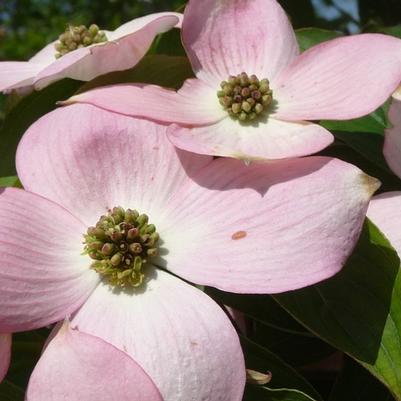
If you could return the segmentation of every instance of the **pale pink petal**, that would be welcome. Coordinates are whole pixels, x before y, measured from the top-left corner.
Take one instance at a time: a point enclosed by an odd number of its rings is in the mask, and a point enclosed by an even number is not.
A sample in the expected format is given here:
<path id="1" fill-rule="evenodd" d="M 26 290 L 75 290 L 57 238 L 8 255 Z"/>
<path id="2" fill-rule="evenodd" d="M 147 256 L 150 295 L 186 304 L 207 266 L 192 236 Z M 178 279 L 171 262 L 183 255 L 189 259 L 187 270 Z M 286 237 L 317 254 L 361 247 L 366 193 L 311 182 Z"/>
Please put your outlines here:
<path id="1" fill-rule="evenodd" d="M 190 78 L 178 92 L 152 85 L 142 85 L 122 84 L 97 88 L 74 96 L 67 100 L 64 104 L 79 103 L 88 103 L 106 110 L 129 116 L 142 117 L 155 121 L 177 123 L 192 125 L 210 124 L 226 118 L 227 114 L 219 103 L 216 90 L 199 80 Z"/>
<path id="2" fill-rule="evenodd" d="M 227 312 L 238 328 L 242 334 L 247 334 L 247 326 L 246 317 L 244 313 L 237 310 L 231 307 L 225 305 L 225 308 Z"/>
<path id="3" fill-rule="evenodd" d="M 136 65 L 148 50 L 157 34 L 163 32 L 177 24 L 179 20 L 175 15 L 165 15 L 155 18 L 151 18 L 146 25 L 140 26 L 139 30 L 133 31 L 129 33 L 128 29 L 122 28 L 122 32 L 125 36 L 119 37 L 118 34 L 116 38 L 104 43 L 76 50 L 65 55 L 57 60 L 42 71 L 37 76 L 34 83 L 36 88 L 40 89 L 59 79 L 68 78 L 85 81 L 89 81 L 98 76 L 114 71 L 120 71 L 128 69 Z"/>
<path id="4" fill-rule="evenodd" d="M 125 353 L 99 338 L 71 329 L 66 323 L 48 345 L 33 372 L 27 390 L 26 401 L 148 401 L 164 401 L 151 379 L 135 361 Z"/>
<path id="5" fill-rule="evenodd" d="M 47 66 L 42 64 L 37 63 L 25 62 L 7 62 L 0 62 L 0 91 L 19 88 L 22 87 L 32 85 L 35 77 L 37 73 L 38 73 Z"/>
<path id="6" fill-rule="evenodd" d="M 12 334 L 7 333 L 5 334 L 0 334 L 0 384 L 6 375 L 9 367 L 11 356 Z"/>
<path id="7" fill-rule="evenodd" d="M 301 288 L 331 277 L 340 270 L 351 253 L 358 239 L 370 198 L 379 185 L 377 180 L 366 175 L 356 167 L 336 159 L 321 157 L 304 158 L 264 163 L 256 162 L 246 167 L 242 161 L 231 159 L 218 159 L 202 170 L 194 179 L 193 184 L 180 192 L 169 206 L 171 226 L 158 229 L 164 246 L 168 251 L 158 263 L 176 274 L 197 284 L 213 286 L 230 292 L 249 293 L 276 293 Z"/>
<path id="8" fill-rule="evenodd" d="M 31 63 L 40 63 L 46 65 L 50 64 L 56 60 L 55 53 L 56 55 L 55 45 L 57 42 L 57 40 L 52 42 L 47 45 L 32 57 L 29 61 Z"/>
<path id="9" fill-rule="evenodd" d="M 90 262 L 87 256 L 82 256 L 82 236 L 86 228 L 83 224 L 61 207 L 37 195 L 18 189 L 8 188 L 1 191 L 0 198 L 0 253 L 2 262 L 0 268 L 0 331 L 7 332 L 34 329 L 58 321 L 74 311 L 81 305 L 99 281 L 98 275 L 89 269 Z"/>
<path id="10" fill-rule="evenodd" d="M 400 101 L 394 100 L 393 101 L 390 108 L 388 118 L 389 116 L 389 122 L 391 126 L 385 132 L 385 138 L 383 152 L 386 160 L 388 164 L 392 170 L 397 176 L 401 178 L 401 98 Z"/>
<path id="11" fill-rule="evenodd" d="M 245 125 L 228 117 L 216 124 L 197 127 L 183 127 L 173 124 L 168 130 L 168 136 L 172 143 L 179 148 L 196 153 L 220 156 L 226 156 L 250 160 L 267 159 L 279 159 L 302 156 L 318 152 L 332 143 L 334 138 L 330 132 L 318 125 L 306 122 L 299 122 L 295 123 L 282 121 L 272 118 L 256 122 L 252 125 Z"/>
<path id="12" fill-rule="evenodd" d="M 17 152 L 17 166 L 18 174 L 25 188 L 48 198 L 62 205 L 88 225 L 94 225 L 102 214 L 106 213 L 109 208 L 120 205 L 127 208 L 136 208 L 140 211 L 148 214 L 153 223 L 157 225 L 156 220 L 163 220 L 168 199 L 183 187 L 188 181 L 187 174 L 191 174 L 210 162 L 211 158 L 177 151 L 167 140 L 164 127 L 148 121 L 131 118 L 108 112 L 89 105 L 79 104 L 55 110 L 42 118 L 31 127 L 22 139 Z"/>
<path id="13" fill-rule="evenodd" d="M 147 273 L 149 280 L 144 287 L 132 292 L 124 291 L 118 292 L 106 285 L 100 284 L 70 323 L 79 330 L 99 337 L 125 351 L 140 364 L 153 380 L 160 391 L 165 401 L 241 401 L 245 381 L 245 370 L 243 357 L 237 334 L 223 310 L 212 300 L 201 291 L 162 271 L 149 269 Z"/>
<path id="14" fill-rule="evenodd" d="M 367 215 L 372 221 L 384 234 L 389 240 L 399 255 L 401 256 L 401 192 L 396 191 L 392 192 L 387 192 L 374 197 L 371 202 L 368 209 Z"/>
<path id="15" fill-rule="evenodd" d="M 329 119 L 344 120 L 359 117 L 371 112 L 384 103 L 397 87 L 401 80 L 401 40 L 394 37 L 378 34 L 363 34 L 354 36 L 340 38 L 325 42 L 308 50 L 296 59 L 278 78 L 273 87 L 273 95 L 278 102 L 277 115 L 281 118 L 291 120 L 308 120 Z"/>
<path id="16" fill-rule="evenodd" d="M 157 21 L 158 25 L 157 29 L 158 33 L 162 33 L 167 31 L 174 27 L 180 27 L 182 23 L 183 15 L 179 13 L 169 12 L 161 12 L 147 15 L 130 21 L 120 26 L 114 31 L 110 32 L 108 36 L 109 40 L 115 40 L 135 32 L 145 27 L 152 22 Z"/>
<path id="17" fill-rule="evenodd" d="M 232 74 L 238 74 L 244 71 L 250 74 L 256 74 L 261 78 L 274 79 L 277 73 L 288 65 L 299 53 L 297 42 L 293 30 L 285 13 L 276 0 L 255 0 L 251 1 L 237 0 L 191 0 L 185 9 L 183 27 L 183 41 L 196 75 L 200 78 L 217 83 L 228 78 Z"/>

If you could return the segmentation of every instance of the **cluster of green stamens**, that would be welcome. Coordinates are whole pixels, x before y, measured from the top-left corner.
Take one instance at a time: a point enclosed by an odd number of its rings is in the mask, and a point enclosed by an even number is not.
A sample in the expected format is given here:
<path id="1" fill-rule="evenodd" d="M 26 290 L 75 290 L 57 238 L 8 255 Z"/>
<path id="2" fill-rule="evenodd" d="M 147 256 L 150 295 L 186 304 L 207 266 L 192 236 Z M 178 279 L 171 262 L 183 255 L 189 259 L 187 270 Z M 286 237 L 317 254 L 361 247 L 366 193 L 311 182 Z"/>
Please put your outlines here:
<path id="1" fill-rule="evenodd" d="M 104 32 L 100 31 L 98 25 L 92 24 L 88 29 L 85 25 L 75 26 L 68 26 L 63 34 L 59 35 L 59 40 L 55 43 L 55 47 L 56 51 L 55 57 L 59 58 L 68 53 L 79 48 L 87 47 L 93 44 L 105 42 L 108 40 Z"/>
<path id="2" fill-rule="evenodd" d="M 270 89 L 268 79 L 259 80 L 255 75 L 248 76 L 244 71 L 236 76 L 230 76 L 227 81 L 224 81 L 220 84 L 222 89 L 217 92 L 220 103 L 229 114 L 232 117 L 241 121 L 248 121 L 253 120 L 266 111 L 272 102 L 272 90 Z"/>
<path id="3" fill-rule="evenodd" d="M 140 214 L 135 210 L 129 209 L 125 210 L 121 207 L 114 207 L 107 215 L 101 216 L 95 227 L 89 227 L 85 236 L 84 234 L 85 242 L 84 253 L 88 254 L 94 261 L 91 267 L 97 272 L 106 278 L 110 284 L 120 287 L 137 287 L 141 285 L 144 279 L 142 268 L 147 263 L 148 259 L 157 255 L 157 250 L 156 245 L 159 239 L 159 235 L 156 231 L 156 227 L 152 224 L 148 224 L 148 216 L 144 214 Z"/>

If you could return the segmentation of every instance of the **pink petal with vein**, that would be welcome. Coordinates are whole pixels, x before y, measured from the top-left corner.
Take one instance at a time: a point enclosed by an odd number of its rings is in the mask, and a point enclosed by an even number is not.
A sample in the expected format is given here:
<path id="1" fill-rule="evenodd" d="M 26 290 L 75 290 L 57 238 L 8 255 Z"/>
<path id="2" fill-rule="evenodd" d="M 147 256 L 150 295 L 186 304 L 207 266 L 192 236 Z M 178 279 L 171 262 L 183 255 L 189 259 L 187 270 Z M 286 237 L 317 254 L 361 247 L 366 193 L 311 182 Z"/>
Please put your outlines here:
<path id="1" fill-rule="evenodd" d="M 138 290 L 115 292 L 105 284 L 98 287 L 72 320 L 72 325 L 82 331 L 99 337 L 125 351 L 144 368 L 159 389 L 165 401 L 241 401 L 245 382 L 245 369 L 243 357 L 237 334 L 222 309 L 211 299 L 202 292 L 165 272 L 148 270 L 146 287 Z"/>
<path id="2" fill-rule="evenodd" d="M 193 184 L 180 192 L 174 200 L 175 208 L 171 205 L 169 219 L 174 225 L 158 230 L 168 251 L 158 263 L 180 276 L 195 283 L 217 287 L 226 291 L 242 293 L 277 293 L 301 288 L 331 277 L 341 269 L 354 247 L 359 236 L 370 198 L 379 185 L 377 180 L 366 175 L 356 167 L 336 159 L 321 157 L 312 157 L 264 163 L 253 162 L 249 167 L 240 161 L 231 159 L 219 159 L 214 161 L 193 177 Z"/>
<path id="3" fill-rule="evenodd" d="M 283 71 L 274 83 L 273 95 L 278 102 L 277 117 L 289 120 L 307 120 L 330 119 L 343 120 L 355 118 L 365 115 L 373 111 L 387 100 L 401 82 L 401 40 L 394 37 L 378 34 L 363 34 L 354 36 L 340 38 L 329 41 L 313 47 L 298 57 L 287 69 Z M 375 84 L 379 76 L 381 84 Z"/>
<path id="4" fill-rule="evenodd" d="M 38 63 L 24 62 L 10 62 L 6 61 L 4 62 L 0 62 L 0 91 L 8 90 L 32 85 L 34 78 L 38 72 L 42 70 L 46 66 Z"/>
<path id="5" fill-rule="evenodd" d="M 33 372 L 28 386 L 26 400 L 31 401 L 136 401 L 163 401 L 159 392 L 150 378 L 136 362 L 125 353 L 99 338 L 71 329 L 66 323 L 48 345 Z"/>
<path id="6" fill-rule="evenodd" d="M 248 160 L 279 159 L 302 156 L 317 152 L 325 148 L 333 142 L 333 135 L 321 126 L 307 122 L 287 122 L 278 120 L 271 117 L 262 121 L 256 122 L 252 125 L 245 125 L 228 117 L 216 124 L 197 127 L 183 127 L 173 124 L 168 130 L 168 136 L 172 143 L 179 148 L 201 154 L 220 156 L 226 156 Z"/>
<path id="7" fill-rule="evenodd" d="M 106 213 L 109 208 L 120 205 L 124 207 L 135 208 L 147 214 L 155 225 L 165 224 L 166 206 L 170 199 L 188 183 L 188 177 L 212 160 L 212 157 L 200 156 L 178 151 L 167 140 L 164 127 L 148 121 L 131 118 L 108 112 L 89 105 L 79 104 L 55 110 L 42 118 L 31 126 L 21 141 L 17 153 L 17 166 L 18 174 L 25 188 L 55 201 L 80 218 L 87 226 L 94 225 L 102 214 Z"/>
<path id="8" fill-rule="evenodd" d="M 129 116 L 142 117 L 155 121 L 166 123 L 172 122 L 191 125 L 197 125 L 214 123 L 226 118 L 227 114 L 219 103 L 216 90 L 198 79 L 188 79 L 178 92 L 152 85 L 139 85 L 125 84 L 101 87 L 74 96 L 63 103 L 68 104 L 77 102 L 90 104 L 106 110 Z"/>
<path id="9" fill-rule="evenodd" d="M 294 32 L 283 9 L 275 0 L 255 0 L 251 1 L 237 0 L 191 0 L 185 10 L 183 26 L 183 41 L 195 72 L 199 78 L 217 83 L 228 78 L 229 74 L 238 74 L 243 71 L 249 74 L 258 74 L 260 79 L 267 78 L 271 80 L 297 56 L 299 52 Z"/>
<path id="10" fill-rule="evenodd" d="M 174 27 L 179 21 L 179 17 L 164 12 L 162 16 L 157 14 L 146 17 L 146 25 L 140 22 L 126 27 L 120 27 L 121 32 L 111 34 L 111 40 L 102 44 L 79 49 L 69 53 L 57 60 L 42 71 L 36 76 L 34 84 L 36 88 L 40 89 L 59 79 L 66 78 L 72 78 L 77 80 L 88 81 L 98 76 L 109 72 L 125 70 L 132 67 L 137 64 L 147 51 L 156 35 Z"/>
<path id="11" fill-rule="evenodd" d="M 8 188 L 1 191 L 0 198 L 0 252 L 2 263 L 0 267 L 0 331 L 7 332 L 30 330 L 58 321 L 74 311 L 82 304 L 99 281 L 98 275 L 89 269 L 90 261 L 87 256 L 82 256 L 82 236 L 86 229 L 84 225 L 60 206 L 37 195 L 18 189 Z"/>

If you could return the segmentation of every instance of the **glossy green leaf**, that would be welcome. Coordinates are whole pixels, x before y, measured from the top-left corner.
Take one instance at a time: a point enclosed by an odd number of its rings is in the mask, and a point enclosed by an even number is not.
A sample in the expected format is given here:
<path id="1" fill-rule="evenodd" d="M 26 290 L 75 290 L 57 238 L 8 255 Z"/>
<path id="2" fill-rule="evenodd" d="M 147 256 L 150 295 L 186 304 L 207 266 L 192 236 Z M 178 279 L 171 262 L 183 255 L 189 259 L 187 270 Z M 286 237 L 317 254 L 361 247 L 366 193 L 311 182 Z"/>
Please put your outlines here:
<path id="1" fill-rule="evenodd" d="M 380 107 L 374 112 L 366 116 L 356 119 L 349 120 L 343 121 L 339 121 L 323 120 L 319 124 L 330 130 L 343 131 L 350 132 L 371 133 L 375 133 L 383 135 L 384 130 L 387 126 L 386 108 Z"/>
<path id="2" fill-rule="evenodd" d="M 330 401 L 392 401 L 394 400 L 392 396 L 384 386 L 372 375 L 358 364 L 349 358 L 345 358 L 344 365 L 340 375 L 333 388 L 329 400 Z"/>
<path id="3" fill-rule="evenodd" d="M 245 390 L 244 401 L 316 401 L 304 393 L 300 391 L 293 389 L 271 389 L 266 387 L 258 386 L 254 386 L 248 385 Z"/>
<path id="4" fill-rule="evenodd" d="M 312 331 L 337 348 L 347 353 L 361 363 L 385 384 L 395 396 L 401 399 L 401 332 L 401 286 L 400 261 L 397 254 L 385 237 L 371 222 L 367 221 L 356 249 L 341 272 L 331 279 L 304 289 L 275 296 L 275 299 L 297 319 Z"/>
<path id="5" fill-rule="evenodd" d="M 245 356 L 246 366 L 249 369 L 255 370 L 264 373 L 271 372 L 272 378 L 269 383 L 269 387 L 276 388 L 290 387 L 306 393 L 313 397 L 317 400 L 321 400 L 321 398 L 314 388 L 308 383 L 304 377 L 273 353 L 266 348 L 259 345 L 245 337 L 242 337 L 241 341 Z"/>
<path id="6" fill-rule="evenodd" d="M 21 188 L 22 187 L 18 177 L 16 176 L 10 176 L 6 177 L 0 177 L 0 187 L 17 187 Z"/>
<path id="7" fill-rule="evenodd" d="M 0 130 L 0 140 L 2 144 L 0 148 L 0 176 L 8 176 L 15 175 L 15 154 L 18 143 L 23 134 L 31 124 L 43 115 L 57 107 L 56 102 L 70 97 L 77 89 L 81 84 L 80 82 L 71 80 L 62 80 L 38 92 L 34 92 L 23 99 L 8 113 Z"/>
<path id="8" fill-rule="evenodd" d="M 311 47 L 323 42 L 340 37 L 342 33 L 334 31 L 327 30 L 316 28 L 303 28 L 295 31 L 298 42 L 301 52 L 306 50 Z"/>
<path id="9" fill-rule="evenodd" d="M 19 387 L 8 381 L 9 380 L 4 380 L 4 381 L 0 383 L 0 401 L 23 401 L 24 399 L 24 390 Z"/>
<path id="10" fill-rule="evenodd" d="M 180 88 L 185 80 L 194 76 L 192 70 L 190 63 L 186 57 L 177 56 L 155 55 L 149 55 L 142 59 L 140 63 L 132 69 L 120 72 L 115 72 L 107 74 L 97 78 L 92 81 L 87 83 L 81 87 L 79 91 L 83 92 L 96 87 L 122 83 L 149 83 L 176 89 Z"/>

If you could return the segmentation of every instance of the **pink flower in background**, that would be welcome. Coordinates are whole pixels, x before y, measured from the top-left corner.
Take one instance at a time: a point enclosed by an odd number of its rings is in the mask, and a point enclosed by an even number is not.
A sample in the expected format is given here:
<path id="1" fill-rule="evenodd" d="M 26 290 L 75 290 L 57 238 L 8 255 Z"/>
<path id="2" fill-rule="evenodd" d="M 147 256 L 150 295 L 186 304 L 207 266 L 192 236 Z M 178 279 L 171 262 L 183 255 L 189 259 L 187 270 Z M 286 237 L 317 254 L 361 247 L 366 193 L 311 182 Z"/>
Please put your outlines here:
<path id="1" fill-rule="evenodd" d="M 333 141 L 333 135 L 321 126 L 307 121 L 324 119 L 345 120 L 362 116 L 373 111 L 389 97 L 401 81 L 401 40 L 381 34 L 366 34 L 340 38 L 317 45 L 300 55 L 296 37 L 285 13 L 275 0 L 190 0 L 185 10 L 182 32 L 183 42 L 197 78 L 187 80 L 178 93 L 155 86 L 125 84 L 95 89 L 71 98 L 68 102 L 83 102 L 123 114 L 173 124 L 168 131 L 169 138 L 177 147 L 197 153 L 248 159 L 279 159 L 307 155 L 323 149 Z"/>
<path id="2" fill-rule="evenodd" d="M 172 28 L 181 25 L 181 14 L 165 12 L 153 14 L 140 18 L 135 19 L 121 26 L 114 31 L 102 31 L 97 33 L 96 27 L 88 27 L 75 42 L 69 34 L 76 35 L 72 30 L 81 28 L 79 27 L 67 29 L 67 34 L 71 37 L 66 37 L 67 45 L 63 46 L 57 41 L 49 44 L 27 62 L 16 62 L 10 61 L 0 62 L 0 91 L 31 87 L 41 89 L 53 82 L 65 78 L 70 78 L 84 81 L 88 81 L 98 76 L 114 71 L 119 71 L 131 68 L 138 63 L 148 50 L 155 36 Z M 59 57 L 61 54 L 54 46 L 61 46 L 61 52 L 66 54 Z M 67 49 L 68 45 L 76 50 Z M 85 46 L 80 48 L 76 46 Z"/>
<path id="3" fill-rule="evenodd" d="M 3 380 L 7 373 L 9 367 L 11 354 L 11 349 L 12 335 L 10 334 L 0 334 L 0 382 Z"/>
<path id="4" fill-rule="evenodd" d="M 245 380 L 245 367 L 238 337 L 227 316 L 214 301 L 197 288 L 182 280 L 240 293 L 275 293 L 303 287 L 331 277 L 341 269 L 357 241 L 371 195 L 378 188 L 378 182 L 350 164 L 332 158 L 316 157 L 253 164 L 248 167 L 238 160 L 218 159 L 178 150 L 167 141 L 164 126 L 111 113 L 89 105 L 74 105 L 51 112 L 34 124 L 23 137 L 17 152 L 17 171 L 25 190 L 6 188 L 0 194 L 0 331 L 7 332 L 30 330 L 62 320 L 71 314 L 71 330 L 66 328 L 52 340 L 35 369 L 28 390 L 28 401 L 60 401 L 65 393 L 77 387 L 76 400 L 85 395 L 88 400 L 115 400 L 102 397 L 109 379 L 112 390 L 117 388 L 114 378 L 104 374 L 104 360 L 110 358 L 112 366 L 132 366 L 132 380 L 147 382 L 146 389 L 153 392 L 147 373 L 165 401 L 241 401 Z M 122 383 L 130 380 L 129 369 L 120 368 Z M 68 380 L 51 399 L 53 389 L 67 376 Z M 138 399 L 130 393 L 120 399 Z M 86 385 L 92 389 L 88 397 Z"/>
<path id="5" fill-rule="evenodd" d="M 385 131 L 385 140 L 384 144 L 383 153 L 388 164 L 394 173 L 401 179 L 401 101 L 393 100 L 389 110 L 389 114 L 388 115 L 390 127 Z"/>

